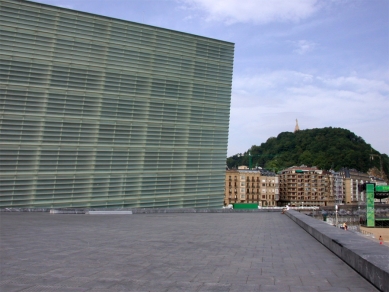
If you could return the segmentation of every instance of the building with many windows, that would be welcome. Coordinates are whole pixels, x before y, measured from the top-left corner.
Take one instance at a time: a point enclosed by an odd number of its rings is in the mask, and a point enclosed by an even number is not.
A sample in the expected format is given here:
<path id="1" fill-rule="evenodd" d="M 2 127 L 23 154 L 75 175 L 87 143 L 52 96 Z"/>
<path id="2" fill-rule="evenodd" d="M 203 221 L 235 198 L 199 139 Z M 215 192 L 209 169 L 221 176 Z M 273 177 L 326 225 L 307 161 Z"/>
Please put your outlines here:
<path id="1" fill-rule="evenodd" d="M 361 190 L 363 184 L 369 182 L 373 182 L 368 174 L 359 171 L 355 169 L 342 168 L 340 171 L 340 175 L 342 176 L 344 183 L 343 187 L 343 191 L 345 195 L 344 202 L 347 204 L 357 204 L 366 201 L 365 191 Z"/>
<path id="2" fill-rule="evenodd" d="M 335 201 L 336 197 L 332 186 L 331 186 L 330 173 L 319 169 L 315 167 L 300 166 L 298 167 L 294 166 L 283 170 L 280 175 L 279 179 L 280 181 L 280 205 L 303 206 L 328 206 L 335 205 Z"/>
<path id="3" fill-rule="evenodd" d="M 224 204 L 227 205 L 237 203 L 257 203 L 260 207 L 272 206 L 276 206 L 279 199 L 278 184 L 278 176 L 274 173 L 260 168 L 250 169 L 244 166 L 240 166 L 239 169 L 226 170 L 225 189 L 225 195 Z"/>
<path id="4" fill-rule="evenodd" d="M 0 62 L 0 111 L 1 183 L 0 207 L 221 207 L 223 203 L 223 191 L 229 120 L 234 44 L 227 42 L 155 27 L 22 0 L 1 0 L 0 19 L 1 39 Z"/>
<path id="5" fill-rule="evenodd" d="M 340 172 L 336 172 L 331 170 L 330 172 L 329 170 L 330 176 L 329 174 L 330 185 L 330 189 L 331 197 L 335 197 L 335 204 L 340 205 L 340 204 L 344 204 L 345 199 L 344 186 L 343 178 Z"/>

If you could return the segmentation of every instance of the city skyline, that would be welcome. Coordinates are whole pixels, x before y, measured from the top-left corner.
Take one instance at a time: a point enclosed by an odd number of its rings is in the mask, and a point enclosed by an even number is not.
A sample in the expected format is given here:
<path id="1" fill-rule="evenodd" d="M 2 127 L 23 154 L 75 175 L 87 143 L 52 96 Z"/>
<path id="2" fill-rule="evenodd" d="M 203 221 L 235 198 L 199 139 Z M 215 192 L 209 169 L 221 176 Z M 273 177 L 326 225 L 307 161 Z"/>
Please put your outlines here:
<path id="1" fill-rule="evenodd" d="M 218 39 L 235 43 L 235 55 L 229 136 L 227 157 L 245 151 L 253 145 L 259 145 L 269 138 L 285 131 L 293 132 L 296 117 L 301 129 L 329 127 L 345 128 L 360 136 L 375 149 L 382 153 L 389 154 L 389 136 L 386 127 L 389 123 L 387 112 L 389 108 L 389 25 L 389 3 L 383 0 L 337 1 L 308 0 L 300 1 L 244 1 L 231 0 L 217 1 L 193 0 L 139 1 L 112 1 L 100 0 L 95 1 L 71 0 L 39 0 L 38 2 L 166 28 Z"/>

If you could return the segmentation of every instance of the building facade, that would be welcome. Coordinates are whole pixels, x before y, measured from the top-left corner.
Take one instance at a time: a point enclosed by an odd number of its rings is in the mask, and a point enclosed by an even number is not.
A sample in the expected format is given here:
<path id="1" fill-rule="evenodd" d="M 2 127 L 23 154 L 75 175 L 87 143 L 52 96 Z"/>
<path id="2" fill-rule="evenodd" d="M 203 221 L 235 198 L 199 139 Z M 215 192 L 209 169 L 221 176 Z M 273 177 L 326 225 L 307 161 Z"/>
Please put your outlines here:
<path id="1" fill-rule="evenodd" d="M 340 172 L 330 171 L 329 172 L 330 188 L 331 196 L 335 198 L 335 204 L 339 205 L 344 204 L 345 201 L 344 186 L 343 178 Z"/>
<path id="2" fill-rule="evenodd" d="M 344 204 L 357 204 L 366 201 L 365 192 L 366 191 L 360 190 L 363 184 L 368 182 L 372 182 L 369 175 L 354 169 L 342 168 L 340 172 L 344 182 L 343 187 L 343 191 L 345 195 Z"/>
<path id="3" fill-rule="evenodd" d="M 328 206 L 335 205 L 335 201 L 336 199 L 330 179 L 330 173 L 313 167 L 300 166 L 300 167 L 294 166 L 281 171 L 279 179 L 280 183 L 279 189 L 280 193 L 280 205 L 282 206 L 289 205 L 298 207 L 303 206 L 309 207 L 310 206 Z"/>
<path id="4" fill-rule="evenodd" d="M 224 204 L 226 205 L 237 203 L 257 203 L 260 207 L 276 206 L 279 199 L 278 177 L 275 173 L 262 169 L 249 169 L 243 166 L 238 169 L 228 170 L 226 171 Z"/>
<path id="5" fill-rule="evenodd" d="M 20 0 L 0 0 L 1 49 L 0 54 L 0 138 L 1 184 L 0 207 L 221 207 L 223 203 L 223 191 L 229 120 L 234 44 L 217 40 L 116 19 Z"/>

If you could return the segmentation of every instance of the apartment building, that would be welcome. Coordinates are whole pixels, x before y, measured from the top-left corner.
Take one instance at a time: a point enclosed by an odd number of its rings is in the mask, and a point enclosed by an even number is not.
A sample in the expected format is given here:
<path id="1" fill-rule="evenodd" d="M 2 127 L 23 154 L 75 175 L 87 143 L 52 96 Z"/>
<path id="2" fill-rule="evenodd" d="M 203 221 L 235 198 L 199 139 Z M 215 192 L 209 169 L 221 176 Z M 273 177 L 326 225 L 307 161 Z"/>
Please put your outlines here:
<path id="1" fill-rule="evenodd" d="M 256 203 L 260 206 L 264 207 L 269 206 L 276 206 L 279 199 L 278 176 L 273 172 L 259 168 L 253 169 L 249 169 L 245 166 L 240 166 L 238 169 L 226 170 L 225 189 L 225 193 L 224 204 L 227 205 L 235 203 Z"/>
<path id="2" fill-rule="evenodd" d="M 361 172 L 355 169 L 342 168 L 339 172 L 343 179 L 344 184 L 343 182 L 344 202 L 346 204 L 357 204 L 360 202 L 366 202 L 365 191 L 360 191 L 362 184 L 369 182 L 374 182 L 367 173 Z"/>
<path id="3" fill-rule="evenodd" d="M 345 199 L 344 190 L 344 185 L 343 178 L 340 172 L 336 172 L 330 169 L 329 174 L 330 186 L 330 190 L 331 196 L 335 197 L 335 204 L 340 205 L 340 204 L 344 204 Z"/>
<path id="4" fill-rule="evenodd" d="M 330 206 L 335 204 L 336 196 L 331 185 L 330 174 L 329 172 L 321 170 L 315 167 L 299 166 L 293 166 L 282 171 L 279 176 L 279 185 L 280 199 L 279 204 L 282 206 L 288 205 L 295 206 Z"/>

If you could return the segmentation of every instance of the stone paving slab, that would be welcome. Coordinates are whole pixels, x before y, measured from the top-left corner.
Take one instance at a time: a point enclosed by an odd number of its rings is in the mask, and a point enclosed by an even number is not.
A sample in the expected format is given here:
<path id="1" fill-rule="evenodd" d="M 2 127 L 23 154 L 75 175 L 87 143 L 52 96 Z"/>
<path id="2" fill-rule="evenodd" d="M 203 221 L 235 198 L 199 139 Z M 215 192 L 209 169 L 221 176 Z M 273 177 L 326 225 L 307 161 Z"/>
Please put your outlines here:
<path id="1" fill-rule="evenodd" d="M 163 214 L 113 215 L 98 216 L 39 213 L 13 213 L 1 212 L 0 217 L 0 291 L 224 291 L 310 291 L 379 291 L 284 214 L 276 212 L 250 213 L 170 213 Z"/>

